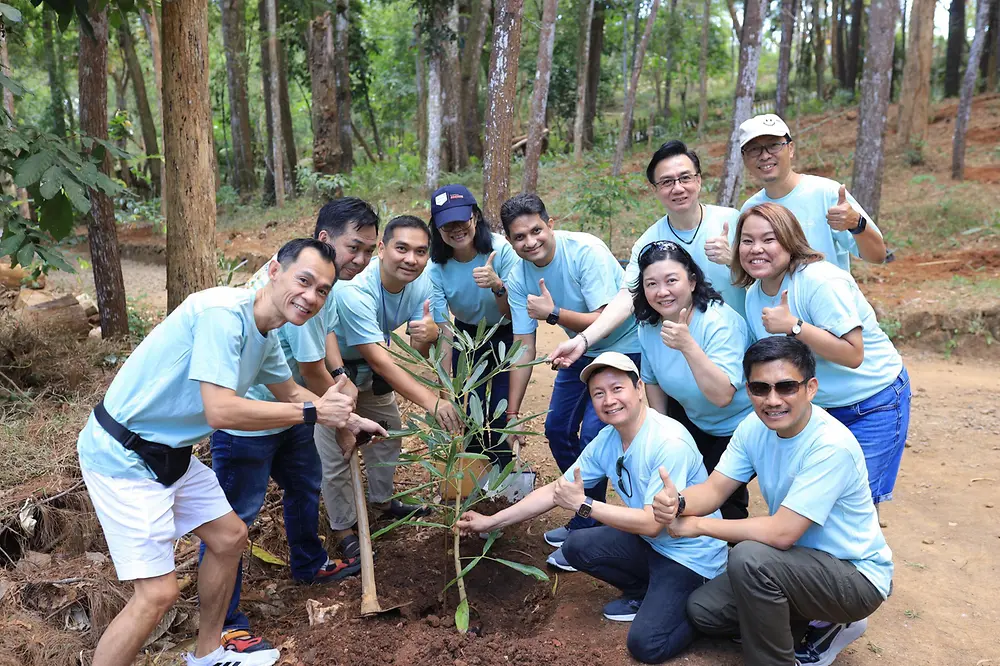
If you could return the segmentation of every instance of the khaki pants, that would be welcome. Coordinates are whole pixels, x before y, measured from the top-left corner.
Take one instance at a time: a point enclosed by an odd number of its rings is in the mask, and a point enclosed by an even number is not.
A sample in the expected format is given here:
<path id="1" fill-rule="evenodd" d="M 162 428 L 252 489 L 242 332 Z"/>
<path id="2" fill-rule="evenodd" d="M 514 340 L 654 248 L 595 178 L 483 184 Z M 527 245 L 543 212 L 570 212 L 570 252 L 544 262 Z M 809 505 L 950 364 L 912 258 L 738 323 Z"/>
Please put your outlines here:
<path id="1" fill-rule="evenodd" d="M 336 439 L 335 430 L 316 424 L 314 438 L 323 468 L 322 493 L 331 529 L 342 530 L 353 527 L 358 520 L 353 494 L 349 459 L 344 457 Z M 398 459 L 401 448 L 401 438 L 379 441 L 361 448 L 360 452 L 365 461 L 368 485 L 368 502 L 372 504 L 385 503 L 393 494 L 394 464 Z M 386 430 L 401 429 L 401 419 L 395 393 L 376 396 L 368 385 L 367 390 L 360 390 L 357 401 L 356 414 L 374 421 L 388 423 Z"/>

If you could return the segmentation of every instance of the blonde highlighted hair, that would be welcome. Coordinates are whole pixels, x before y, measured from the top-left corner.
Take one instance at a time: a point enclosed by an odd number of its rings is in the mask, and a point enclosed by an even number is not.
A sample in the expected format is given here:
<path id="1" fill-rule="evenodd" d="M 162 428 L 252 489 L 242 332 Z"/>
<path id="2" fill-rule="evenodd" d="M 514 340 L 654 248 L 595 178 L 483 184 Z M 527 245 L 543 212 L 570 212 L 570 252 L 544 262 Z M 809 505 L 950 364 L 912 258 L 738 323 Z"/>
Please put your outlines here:
<path id="1" fill-rule="evenodd" d="M 810 247 L 800 224 L 794 214 L 784 206 L 772 203 L 763 203 L 751 207 L 740 215 L 735 232 L 735 241 L 732 247 L 731 268 L 732 283 L 737 286 L 748 287 L 756 281 L 746 272 L 740 262 L 740 242 L 745 221 L 751 216 L 755 215 L 763 218 L 769 223 L 779 244 L 790 254 L 789 272 L 793 272 L 803 266 L 824 259 L 824 254 Z"/>

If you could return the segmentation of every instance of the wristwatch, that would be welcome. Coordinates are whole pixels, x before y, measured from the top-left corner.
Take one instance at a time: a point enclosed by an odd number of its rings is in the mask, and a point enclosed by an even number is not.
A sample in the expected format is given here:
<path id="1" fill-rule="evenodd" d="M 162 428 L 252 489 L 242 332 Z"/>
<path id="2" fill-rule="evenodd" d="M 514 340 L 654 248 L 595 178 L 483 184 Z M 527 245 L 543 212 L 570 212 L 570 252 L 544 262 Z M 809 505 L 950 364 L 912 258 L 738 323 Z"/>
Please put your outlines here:
<path id="1" fill-rule="evenodd" d="M 495 297 L 500 298 L 507 294 L 507 290 L 504 284 L 501 285 L 499 289 L 490 289 Z"/>
<path id="2" fill-rule="evenodd" d="M 308 425 L 315 424 L 317 420 L 317 410 L 313 403 L 308 401 L 303 403 L 303 423 Z"/>
<path id="3" fill-rule="evenodd" d="M 582 518 L 590 518 L 592 511 L 593 498 L 587 496 L 584 501 L 580 506 L 577 511 L 577 515 Z"/>
<path id="4" fill-rule="evenodd" d="M 678 493 L 678 499 L 676 515 L 678 518 L 682 515 L 686 507 L 686 500 L 682 494 Z"/>
<path id="5" fill-rule="evenodd" d="M 546 322 L 551 325 L 556 325 L 559 323 L 560 309 L 557 305 L 554 309 L 547 317 Z"/>
<path id="6" fill-rule="evenodd" d="M 801 318 L 792 326 L 791 331 L 788 335 L 791 337 L 794 337 L 800 334 L 802 330 L 803 321 Z"/>
<path id="7" fill-rule="evenodd" d="M 332 378 L 335 378 L 340 375 L 347 375 L 346 367 L 342 366 L 335 369 L 330 372 Z"/>
<path id="8" fill-rule="evenodd" d="M 855 228 L 847 230 L 853 235 L 858 235 L 864 232 L 866 228 L 867 224 L 867 220 L 864 216 L 860 216 L 860 220 L 858 224 Z"/>

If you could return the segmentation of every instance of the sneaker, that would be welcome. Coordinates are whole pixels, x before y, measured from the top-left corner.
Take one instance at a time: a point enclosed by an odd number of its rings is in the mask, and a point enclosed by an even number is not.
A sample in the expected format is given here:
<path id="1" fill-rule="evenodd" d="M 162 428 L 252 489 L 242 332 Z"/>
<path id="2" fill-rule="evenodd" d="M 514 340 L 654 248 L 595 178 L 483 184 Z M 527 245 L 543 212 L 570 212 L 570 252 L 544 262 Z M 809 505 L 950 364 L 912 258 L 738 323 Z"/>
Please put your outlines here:
<path id="1" fill-rule="evenodd" d="M 575 572 L 577 571 L 566 559 L 560 547 L 558 548 L 546 559 L 547 563 L 564 571 L 571 572 Z"/>
<path id="2" fill-rule="evenodd" d="M 343 555 L 345 559 L 350 560 L 358 558 L 360 555 L 360 541 L 358 535 L 352 534 L 341 539 L 338 544 L 339 551 Z"/>
<path id="3" fill-rule="evenodd" d="M 563 543 L 568 537 L 571 530 L 565 525 L 544 533 L 544 540 L 550 545 L 556 548 L 561 547 Z"/>
<path id="4" fill-rule="evenodd" d="M 196 658 L 193 653 L 187 652 L 184 656 L 187 666 L 271 666 L 277 662 L 280 656 L 279 651 L 275 649 L 266 650 L 249 653 L 244 653 L 227 650 L 221 646 L 206 657 Z"/>
<path id="5" fill-rule="evenodd" d="M 416 518 L 426 517 L 432 513 L 431 508 L 424 505 L 417 505 L 405 504 L 397 499 L 392 499 L 387 507 L 381 509 L 383 515 L 396 519 L 406 518 L 411 516 Z"/>
<path id="6" fill-rule="evenodd" d="M 326 564 L 318 571 L 312 582 L 315 584 L 320 584 L 343 579 L 359 572 L 361 568 L 360 558 L 351 558 L 349 559 L 328 559 Z"/>
<path id="7" fill-rule="evenodd" d="M 811 626 L 803 640 L 796 649 L 795 657 L 802 666 L 828 666 L 833 663 L 839 653 L 848 645 L 863 635 L 867 627 L 867 618 L 856 622 L 844 624 L 832 624 L 821 627 Z"/>
<path id="8" fill-rule="evenodd" d="M 248 631 L 243 629 L 233 629 L 222 632 L 222 647 L 227 650 L 242 653 L 250 653 L 274 649 L 272 644 L 262 637 L 255 635 Z"/>
<path id="9" fill-rule="evenodd" d="M 642 600 L 630 599 L 623 597 L 612 601 L 605 605 L 603 609 L 603 616 L 609 620 L 620 622 L 629 622 L 633 621 L 640 607 Z"/>

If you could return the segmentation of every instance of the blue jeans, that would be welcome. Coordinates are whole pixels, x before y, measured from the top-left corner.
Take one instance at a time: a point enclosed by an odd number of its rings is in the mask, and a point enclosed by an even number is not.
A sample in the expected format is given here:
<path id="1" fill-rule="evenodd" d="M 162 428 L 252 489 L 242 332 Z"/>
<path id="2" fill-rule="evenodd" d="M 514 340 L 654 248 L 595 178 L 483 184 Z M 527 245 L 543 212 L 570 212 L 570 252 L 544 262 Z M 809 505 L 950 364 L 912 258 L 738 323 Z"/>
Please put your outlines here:
<path id="1" fill-rule="evenodd" d="M 318 534 L 319 516 L 319 501 L 322 473 L 320 461 L 313 440 L 313 425 L 299 424 L 279 433 L 257 437 L 236 436 L 222 431 L 215 431 L 211 438 L 212 465 L 221 486 L 235 513 L 249 526 L 256 518 L 264 502 L 270 476 L 283 491 L 284 524 L 290 551 L 290 565 L 293 579 L 310 583 L 327 560 L 327 554 Z M 242 560 L 224 624 L 225 629 L 249 629 L 249 619 L 238 609 L 242 582 Z M 202 543 L 201 556 L 206 551 Z"/>
<path id="2" fill-rule="evenodd" d="M 688 597 L 707 581 L 704 577 L 655 551 L 643 537 L 606 526 L 572 531 L 562 547 L 564 556 L 573 567 L 618 588 L 626 598 L 643 600 L 629 631 L 626 645 L 634 658 L 643 663 L 661 663 L 676 655 L 694 640 L 695 630 L 686 613 Z"/>
<path id="3" fill-rule="evenodd" d="M 560 471 L 565 472 L 576 460 L 586 446 L 605 425 L 597 416 L 587 390 L 586 384 L 579 379 L 580 372 L 594 359 L 584 356 L 567 368 L 558 370 L 552 391 L 544 429 L 552 455 Z M 605 501 L 607 485 L 607 479 L 584 492 L 596 501 Z M 591 527 L 597 524 L 594 519 L 574 516 L 568 525 L 572 529 Z M 628 354 L 636 366 L 641 367 L 641 354 Z"/>
<path id="4" fill-rule="evenodd" d="M 468 452 L 485 453 L 494 465 L 502 471 L 513 458 L 510 445 L 505 442 L 501 444 L 499 440 L 504 436 L 500 433 L 490 432 L 490 442 L 484 447 L 483 437 L 477 437 L 466 446 Z M 493 414 L 501 401 L 509 398 L 510 372 L 505 372 L 497 375 L 489 382 L 478 387 L 474 391 L 479 397 L 488 416 Z M 499 343 L 503 342 L 508 351 L 513 345 L 513 334 L 511 324 L 499 327 L 488 343 L 474 352 L 472 362 L 473 368 L 484 355 L 491 355 L 493 367 L 499 364 Z M 507 416 L 502 412 L 497 418 L 492 420 L 490 427 L 495 430 L 505 428 L 507 424 Z M 476 326 L 462 322 L 456 319 L 454 323 L 455 327 L 468 333 L 475 338 Z M 460 354 L 457 349 L 453 349 L 452 358 L 453 376 L 458 367 Z M 491 385 L 487 402 L 487 384 Z M 488 401 L 489 408 L 485 409 Z"/>
<path id="5" fill-rule="evenodd" d="M 849 428 L 859 442 L 865 458 L 872 497 L 875 504 L 892 499 L 894 485 L 900 466 L 909 425 L 911 398 L 911 389 L 908 373 L 904 367 L 892 384 L 872 396 L 853 405 L 827 409 L 828 413 Z"/>

